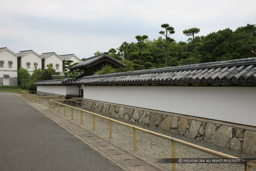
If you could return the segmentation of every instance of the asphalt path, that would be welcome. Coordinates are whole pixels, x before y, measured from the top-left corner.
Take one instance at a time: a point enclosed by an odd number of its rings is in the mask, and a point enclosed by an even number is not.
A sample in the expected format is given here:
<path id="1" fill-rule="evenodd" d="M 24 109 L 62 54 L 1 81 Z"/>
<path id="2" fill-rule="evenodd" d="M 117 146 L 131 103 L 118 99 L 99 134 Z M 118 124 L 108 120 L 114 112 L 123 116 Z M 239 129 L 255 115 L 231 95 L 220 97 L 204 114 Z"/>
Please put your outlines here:
<path id="1" fill-rule="evenodd" d="M 61 171 L 81 171 L 79 170 L 94 171 L 119 171 L 121 169 L 110 162 L 77 138 L 52 121 L 40 113 L 35 109 L 29 105 L 19 97 L 16 94 L 0 92 L 0 171 L 31 171 L 29 170 L 38 171 L 48 170 Z"/>

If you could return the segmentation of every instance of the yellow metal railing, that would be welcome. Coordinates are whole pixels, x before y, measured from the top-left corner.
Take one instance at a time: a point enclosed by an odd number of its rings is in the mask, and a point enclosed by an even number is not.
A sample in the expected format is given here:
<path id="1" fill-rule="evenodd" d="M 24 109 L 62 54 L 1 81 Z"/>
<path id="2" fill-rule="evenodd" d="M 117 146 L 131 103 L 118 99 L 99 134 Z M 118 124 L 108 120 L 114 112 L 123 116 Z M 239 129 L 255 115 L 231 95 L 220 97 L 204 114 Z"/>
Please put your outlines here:
<path id="1" fill-rule="evenodd" d="M 42 103 L 43 101 L 43 99 L 48 99 L 48 100 L 52 99 L 56 99 L 57 101 L 56 97 L 57 98 L 63 97 L 59 95 L 49 96 L 39 96 L 35 94 L 28 93 L 24 93 L 23 95 L 22 93 L 22 96 L 31 101 L 33 101 L 37 103 Z"/>
<path id="2" fill-rule="evenodd" d="M 96 124 L 95 121 L 97 117 L 108 120 L 109 122 L 109 137 L 111 140 L 112 136 L 112 122 L 125 126 L 132 128 L 133 132 L 133 147 L 135 151 L 137 149 L 137 145 L 136 132 L 137 130 L 153 135 L 166 139 L 171 141 L 172 147 L 172 159 L 176 159 L 176 143 L 179 143 L 192 148 L 211 154 L 219 157 L 233 159 L 237 159 L 241 161 L 246 162 L 246 171 L 250 171 L 253 165 L 252 163 L 248 163 L 242 159 L 241 159 L 237 157 L 213 150 L 182 140 L 162 134 L 152 131 L 133 125 L 111 118 L 83 109 L 68 105 L 60 102 L 60 100 L 50 100 L 49 103 L 49 108 L 50 110 L 52 105 L 52 110 L 55 111 L 55 106 L 58 105 L 58 113 L 60 113 L 60 106 L 64 106 L 64 117 L 66 114 L 66 108 L 70 108 L 71 110 L 71 118 L 73 121 L 74 117 L 74 110 L 80 111 L 81 112 L 80 116 L 81 122 L 80 122 L 82 126 L 83 122 L 83 113 L 87 113 L 92 115 L 93 117 L 93 130 L 97 129 L 96 128 Z M 176 163 L 172 161 L 172 170 L 175 171 L 176 169 Z"/>

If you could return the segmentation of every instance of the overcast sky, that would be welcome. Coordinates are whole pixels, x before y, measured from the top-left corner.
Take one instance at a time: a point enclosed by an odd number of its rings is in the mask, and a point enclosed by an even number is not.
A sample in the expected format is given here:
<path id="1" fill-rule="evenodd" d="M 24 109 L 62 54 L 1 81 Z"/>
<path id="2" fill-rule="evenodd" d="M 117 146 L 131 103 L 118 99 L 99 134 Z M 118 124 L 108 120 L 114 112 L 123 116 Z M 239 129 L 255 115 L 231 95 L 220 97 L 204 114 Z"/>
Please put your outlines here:
<path id="1" fill-rule="evenodd" d="M 0 47 L 6 47 L 15 52 L 22 50 L 32 49 L 38 53 L 54 51 L 58 54 L 74 53 L 80 58 L 93 56 L 94 52 L 99 51 L 103 52 L 107 51 L 111 48 L 118 48 L 123 41 L 131 42 L 135 42 L 135 36 L 144 34 L 148 35 L 151 40 L 158 38 L 161 24 L 168 23 L 175 28 L 175 34 L 171 36 L 177 41 L 186 41 L 187 37 L 181 31 L 193 27 L 198 27 L 202 31 L 197 35 L 205 35 L 212 32 L 227 28 L 235 29 L 246 24 L 256 24 L 256 0 L 163 0 L 0 0 Z"/>

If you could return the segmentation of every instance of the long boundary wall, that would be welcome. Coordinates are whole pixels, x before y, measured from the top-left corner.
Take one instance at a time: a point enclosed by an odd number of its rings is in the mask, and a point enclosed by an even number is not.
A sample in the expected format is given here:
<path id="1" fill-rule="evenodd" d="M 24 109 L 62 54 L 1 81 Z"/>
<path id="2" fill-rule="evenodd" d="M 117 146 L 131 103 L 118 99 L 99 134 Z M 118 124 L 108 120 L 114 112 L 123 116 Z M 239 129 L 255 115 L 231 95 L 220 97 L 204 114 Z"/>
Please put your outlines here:
<path id="1" fill-rule="evenodd" d="M 256 155 L 256 135 L 255 116 L 256 88 L 252 87 L 134 87 L 108 87 L 99 86 L 95 87 L 84 87 L 84 92 L 83 107 L 89 110 L 140 124 L 161 129 L 189 137 L 208 141 L 219 146 L 251 154 Z"/>
<path id="2" fill-rule="evenodd" d="M 74 86 L 37 86 L 37 92 L 43 94 L 49 94 L 60 95 L 64 96 L 69 95 L 79 95 L 79 91 L 78 87 Z"/>
<path id="3" fill-rule="evenodd" d="M 230 122 L 249 125 L 256 126 L 256 87 L 207 87 L 169 86 L 84 86 L 84 98 L 108 102 L 139 107 L 170 112 L 206 118 Z"/>

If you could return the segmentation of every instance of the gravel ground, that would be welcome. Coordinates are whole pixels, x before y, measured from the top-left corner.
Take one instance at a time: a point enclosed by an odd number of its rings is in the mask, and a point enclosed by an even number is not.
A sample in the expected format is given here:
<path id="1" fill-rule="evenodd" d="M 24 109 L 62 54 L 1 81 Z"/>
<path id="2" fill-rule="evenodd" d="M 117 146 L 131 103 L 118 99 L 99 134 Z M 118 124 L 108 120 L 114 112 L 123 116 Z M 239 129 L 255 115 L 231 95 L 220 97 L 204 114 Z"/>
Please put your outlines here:
<path id="1" fill-rule="evenodd" d="M 165 170 L 171 170 L 172 163 L 163 164 L 158 161 L 161 158 L 171 158 L 171 141 L 166 140 L 137 130 L 137 149 L 135 152 L 133 149 L 133 133 L 132 129 L 115 123 L 113 123 L 112 134 L 112 139 L 109 139 L 109 121 L 96 117 L 96 129 L 97 130 L 93 131 L 93 119 L 92 115 L 83 112 L 83 125 L 81 125 L 81 121 L 80 117 L 82 112 L 74 110 L 74 118 L 73 122 L 80 125 L 84 128 L 109 141 L 114 144 L 143 158 L 148 161 L 152 162 L 156 164 Z M 219 171 L 244 171 L 245 169 L 244 164 L 232 163 L 234 164 L 225 163 L 211 164 L 213 163 L 205 164 L 200 163 L 198 164 L 177 164 L 176 168 L 179 171 L 192 171 L 196 170 Z M 176 143 L 176 157 L 179 158 L 218 158 L 218 157 L 183 145 Z M 224 149 L 218 149 L 218 147 L 213 146 L 209 144 L 203 144 L 197 141 L 199 145 L 205 146 L 215 150 L 225 152 L 237 156 L 241 156 L 241 154 Z M 66 108 L 66 118 L 71 120 L 71 110 Z M 64 117 L 64 108 L 60 106 L 60 114 Z M 48 105 L 47 101 L 43 101 L 44 105 Z M 174 137 L 182 138 L 178 136 L 169 134 Z M 55 111 L 59 111 L 57 105 Z M 182 140 L 189 140 L 183 137 Z M 190 139 L 190 142 L 196 141 Z M 157 130 L 153 131 L 162 132 Z M 242 156 L 245 157 L 250 157 L 248 156 Z"/>

